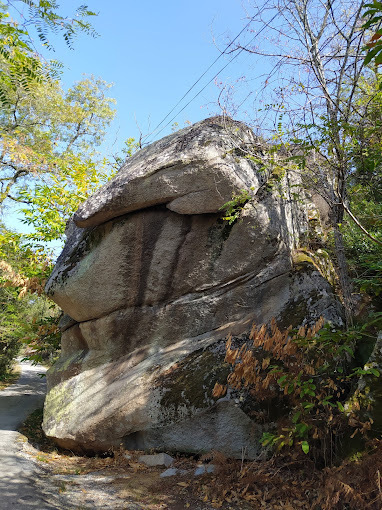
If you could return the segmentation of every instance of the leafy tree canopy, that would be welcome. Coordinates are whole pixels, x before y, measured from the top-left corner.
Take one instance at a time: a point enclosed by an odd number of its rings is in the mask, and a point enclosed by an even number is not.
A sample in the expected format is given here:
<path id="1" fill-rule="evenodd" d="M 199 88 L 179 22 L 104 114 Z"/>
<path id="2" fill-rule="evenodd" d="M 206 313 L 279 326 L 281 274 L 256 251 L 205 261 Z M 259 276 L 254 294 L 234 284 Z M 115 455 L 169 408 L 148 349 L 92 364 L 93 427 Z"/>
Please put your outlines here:
<path id="1" fill-rule="evenodd" d="M 39 84 L 34 87 L 33 95 L 28 94 L 21 88 L 8 91 L 8 97 L 13 100 L 11 107 L 0 111 L 0 139 L 1 143 L 0 166 L 0 184 L 1 188 L 0 203 L 11 200 L 20 202 L 28 200 L 25 193 L 33 189 L 32 182 L 40 181 L 49 175 L 53 177 L 67 171 L 77 162 L 96 158 L 95 148 L 102 142 L 107 128 L 114 117 L 114 100 L 107 96 L 109 85 L 101 80 L 91 78 L 80 81 L 64 93 L 57 81 L 43 85 Z"/>
<path id="2" fill-rule="evenodd" d="M 362 17 L 367 18 L 363 28 L 374 31 L 367 45 L 368 51 L 365 60 L 366 64 L 373 61 L 376 66 L 382 64 L 382 31 L 381 27 L 382 15 L 382 2 L 375 0 L 373 2 L 365 5 L 365 11 Z"/>
<path id="3" fill-rule="evenodd" d="M 53 50 L 49 37 L 54 34 L 61 34 L 68 46 L 72 49 L 75 36 L 81 32 L 95 36 L 97 35 L 87 18 L 96 15 L 84 5 L 80 6 L 71 17 L 60 14 L 59 10 L 60 6 L 55 0 L 7 0 L 6 2 L 0 1 L 0 104 L 3 108 L 9 104 L 7 90 L 21 88 L 30 93 L 36 84 L 56 78 L 63 64 L 53 60 L 48 63 L 43 61 L 40 53 L 37 49 L 32 35 L 34 30 L 43 48 Z M 27 8 L 27 15 L 23 12 Z"/>

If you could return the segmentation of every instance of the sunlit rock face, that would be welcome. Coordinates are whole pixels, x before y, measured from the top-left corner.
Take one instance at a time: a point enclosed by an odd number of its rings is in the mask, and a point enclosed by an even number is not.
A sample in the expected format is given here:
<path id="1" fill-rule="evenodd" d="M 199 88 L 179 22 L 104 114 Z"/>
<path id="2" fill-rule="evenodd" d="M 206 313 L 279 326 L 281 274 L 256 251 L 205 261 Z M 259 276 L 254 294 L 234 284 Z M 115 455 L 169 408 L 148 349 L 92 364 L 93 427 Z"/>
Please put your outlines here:
<path id="1" fill-rule="evenodd" d="M 115 177 L 82 205 L 68 224 L 66 245 L 47 284 L 46 293 L 64 310 L 61 357 L 48 374 L 48 389 L 44 417 L 44 431 L 60 444 L 73 449 L 102 450 L 122 444 L 128 448 L 173 450 L 191 452 L 219 450 L 230 456 L 241 456 L 244 447 L 248 458 L 257 455 L 261 426 L 251 419 L 250 406 L 245 398 L 227 397 L 216 402 L 211 395 L 214 384 L 227 376 L 228 368 L 224 361 L 225 338 L 229 334 L 239 337 L 249 330 L 253 321 L 264 323 L 275 317 L 284 325 L 313 321 L 321 315 L 338 322 L 343 311 L 323 271 L 307 255 L 295 257 L 309 236 L 309 218 L 315 205 L 298 186 L 298 176 L 287 172 L 281 180 L 282 192 L 272 182 L 271 172 L 258 167 L 248 155 L 256 149 L 258 142 L 249 128 L 240 123 L 218 117 L 203 121 L 154 143 L 127 160 Z M 246 189 L 252 197 L 241 211 L 239 220 L 230 223 L 223 219 L 222 205 Z"/>

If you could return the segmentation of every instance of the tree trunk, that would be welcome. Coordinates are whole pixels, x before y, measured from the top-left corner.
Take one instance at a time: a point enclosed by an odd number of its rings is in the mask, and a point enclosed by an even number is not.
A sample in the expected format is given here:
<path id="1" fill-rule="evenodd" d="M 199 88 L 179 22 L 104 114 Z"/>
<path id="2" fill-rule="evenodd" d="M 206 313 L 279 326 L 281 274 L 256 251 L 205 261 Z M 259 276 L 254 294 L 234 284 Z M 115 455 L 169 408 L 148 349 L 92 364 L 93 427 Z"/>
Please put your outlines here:
<path id="1" fill-rule="evenodd" d="M 339 226 L 342 222 L 344 213 L 344 208 L 340 205 L 332 206 L 331 220 L 333 229 L 335 250 L 335 254 L 337 261 L 337 269 L 345 311 L 346 327 L 352 326 L 354 310 L 352 295 L 352 285 L 348 270 L 347 262 L 346 260 L 343 236 Z"/>

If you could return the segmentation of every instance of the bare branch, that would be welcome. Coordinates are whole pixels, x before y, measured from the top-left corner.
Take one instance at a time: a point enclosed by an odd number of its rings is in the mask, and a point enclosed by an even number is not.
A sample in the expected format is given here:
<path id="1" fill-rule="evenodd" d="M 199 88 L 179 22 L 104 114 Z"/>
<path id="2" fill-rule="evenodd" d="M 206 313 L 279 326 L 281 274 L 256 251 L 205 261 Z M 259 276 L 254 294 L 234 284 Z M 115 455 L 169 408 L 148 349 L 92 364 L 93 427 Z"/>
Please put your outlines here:
<path id="1" fill-rule="evenodd" d="M 350 210 L 344 202 L 342 202 L 342 205 L 344 209 L 349 216 L 352 220 L 360 229 L 366 236 L 374 242 L 380 245 L 382 245 L 382 241 L 381 241 L 370 234 L 366 229 L 359 221 Z"/>

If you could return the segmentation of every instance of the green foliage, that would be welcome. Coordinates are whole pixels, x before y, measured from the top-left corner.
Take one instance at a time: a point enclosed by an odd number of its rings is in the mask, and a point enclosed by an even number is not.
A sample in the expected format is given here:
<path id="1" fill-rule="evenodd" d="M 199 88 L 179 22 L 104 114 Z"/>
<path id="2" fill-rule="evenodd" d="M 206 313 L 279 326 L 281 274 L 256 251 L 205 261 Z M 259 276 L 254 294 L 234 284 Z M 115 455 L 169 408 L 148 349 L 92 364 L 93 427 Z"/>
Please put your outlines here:
<path id="1" fill-rule="evenodd" d="M 15 320 L 20 307 L 18 300 L 17 292 L 13 290 L 0 288 L 0 314 L 2 318 L 0 325 L 0 381 L 5 379 L 9 372 L 13 364 L 13 361 L 19 351 L 20 345 L 18 339 L 16 326 L 17 322 Z"/>
<path id="2" fill-rule="evenodd" d="M 141 148 L 140 143 L 135 140 L 135 139 L 131 137 L 126 140 L 125 140 L 121 150 L 120 153 L 113 156 L 115 161 L 114 167 L 117 171 L 127 158 L 130 158 L 135 152 Z"/>
<path id="3" fill-rule="evenodd" d="M 367 52 L 365 59 L 365 64 L 372 62 L 377 66 L 382 63 L 382 43 L 381 39 L 382 35 L 381 25 L 382 17 L 382 2 L 375 0 L 371 3 L 365 4 L 365 8 L 366 10 L 363 15 L 364 18 L 368 18 L 366 22 L 363 26 L 363 29 L 368 30 L 374 30 L 374 33 L 366 46 Z"/>
<path id="4" fill-rule="evenodd" d="M 380 308 L 382 303 L 381 301 L 382 293 L 382 247 L 369 239 L 351 222 L 346 221 L 343 226 L 344 237 L 349 267 L 357 290 L 362 293 L 366 293 L 374 299 L 376 305 Z M 371 225 L 369 221 L 376 217 L 376 212 L 382 209 L 380 205 L 370 202 L 365 203 L 362 201 L 357 202 L 353 201 L 353 208 L 355 211 L 359 210 L 359 217 L 366 226 L 369 225 L 368 230 L 377 238 L 381 239 L 381 231 L 379 225 Z M 372 210 L 370 215 L 367 213 Z"/>
<path id="5" fill-rule="evenodd" d="M 94 161 L 86 160 L 74 155 L 70 158 L 66 155 L 66 161 L 62 162 L 62 167 L 54 174 L 45 175 L 42 179 L 37 180 L 31 189 L 25 188 L 19 191 L 17 196 L 26 202 L 27 206 L 20 209 L 24 223 L 33 228 L 32 232 L 24 235 L 24 239 L 36 243 L 63 240 L 66 222 L 84 200 L 111 178 L 113 174 L 106 160 L 100 161 L 97 165 Z"/>
<path id="6" fill-rule="evenodd" d="M 8 231 L 4 226 L 0 226 L 0 352 L 0 379 L 4 378 L 7 371 L 11 368 L 14 358 L 22 348 L 27 336 L 31 336 L 33 331 L 38 332 L 40 325 L 39 321 L 45 321 L 57 315 L 57 307 L 52 308 L 51 304 L 42 296 L 44 283 L 52 268 L 51 262 L 42 250 L 34 250 L 23 241 L 22 236 Z M 33 353 L 33 349 L 29 347 L 29 353 Z"/>
<path id="7" fill-rule="evenodd" d="M 62 314 L 58 307 L 46 302 L 45 307 L 36 314 L 31 321 L 24 321 L 21 325 L 20 339 L 24 347 L 24 359 L 31 360 L 34 364 L 41 363 L 54 363 L 58 357 L 60 349 L 61 334 L 58 325 L 59 320 Z"/>
<path id="8" fill-rule="evenodd" d="M 113 100 L 107 97 L 106 93 L 110 86 L 101 80 L 90 78 L 81 81 L 64 93 L 58 83 L 35 87 L 32 99 L 19 90 L 12 97 L 13 111 L 0 111 L 0 132 L 3 156 L 0 162 L 1 203 L 8 199 L 19 201 L 26 199 L 18 195 L 20 190 L 32 188 L 30 183 L 50 174 L 55 175 L 66 172 L 68 167 L 80 163 L 84 164 L 90 160 L 97 164 L 97 154 L 94 148 L 102 142 L 106 129 L 114 117 Z"/>
<path id="9" fill-rule="evenodd" d="M 2 226 L 0 230 L 0 291 L 7 295 L 1 314 L 3 327 L 2 338 L 4 366 L 8 367 L 12 359 L 26 341 L 30 344 L 26 352 L 34 360 L 51 358 L 57 347 L 57 332 L 46 334 L 47 323 L 54 329 L 58 311 L 49 309 L 46 298 L 42 297 L 44 284 L 51 271 L 53 257 L 47 243 L 62 240 L 67 220 L 80 203 L 112 175 L 114 168 L 105 159 L 98 156 L 94 148 L 101 143 L 107 127 L 114 117 L 113 100 L 106 95 L 109 86 L 100 80 L 89 78 L 81 81 L 64 93 L 57 82 L 35 86 L 33 95 L 26 94 L 19 86 L 16 91 L 10 90 L 8 96 L 13 101 L 13 112 L 0 109 L 0 131 L 3 158 L 0 163 L 1 202 L 3 211 L 10 203 L 19 203 L 21 219 L 31 228 L 30 233 L 23 235 L 11 231 Z"/>
<path id="10" fill-rule="evenodd" d="M 358 113 L 347 126 L 349 153 L 352 165 L 352 171 L 348 179 L 348 198 L 350 207 L 353 213 L 374 239 L 382 241 L 382 134 L 382 93 L 379 89 L 381 76 L 377 73 L 368 80 L 360 80 L 360 89 L 354 100 L 357 105 Z M 342 227 L 348 263 L 358 291 L 369 293 L 375 299 L 375 303 L 379 303 L 382 287 L 382 246 L 369 238 L 346 216 Z"/>
<path id="11" fill-rule="evenodd" d="M 224 211 L 223 219 L 228 222 L 229 225 L 231 225 L 238 221 L 241 217 L 244 206 L 250 201 L 252 197 L 248 190 L 243 189 L 238 193 L 232 193 L 232 199 L 224 204 L 220 209 Z M 249 188 L 252 190 L 255 188 Z"/>
<path id="12" fill-rule="evenodd" d="M 43 293 L 43 286 L 44 282 L 49 275 L 53 267 L 52 259 L 53 255 L 46 247 L 33 247 L 25 240 L 24 236 L 7 229 L 4 225 L 0 224 L 0 286 L 17 288 L 23 297 L 27 291 L 40 295 Z"/>
<path id="13" fill-rule="evenodd" d="M 23 28 L 25 33 L 25 27 L 32 19 L 41 43 L 49 49 L 53 49 L 48 38 L 50 33 L 60 33 L 68 46 L 73 49 L 73 40 L 78 33 L 82 32 L 93 37 L 98 35 L 95 31 L 90 23 L 85 19 L 97 15 L 92 11 L 90 11 L 86 5 L 82 5 L 77 8 L 73 17 L 65 17 L 58 13 L 59 5 L 55 0 L 38 0 L 38 2 L 31 0 L 20 0 L 29 7 L 29 13 L 30 19 L 23 23 Z M 11 1 L 10 4 L 15 3 Z"/>
<path id="14" fill-rule="evenodd" d="M 270 446 L 279 451 L 285 448 L 300 447 L 305 454 L 310 453 L 317 459 L 325 458 L 325 462 L 331 462 L 327 458 L 326 445 L 332 442 L 334 437 L 349 436 L 358 432 L 365 435 L 371 428 L 373 420 L 366 418 L 366 411 L 370 409 L 370 399 L 364 398 L 356 390 L 359 378 L 364 376 L 379 377 L 379 372 L 374 366 L 354 367 L 354 348 L 370 328 L 382 325 L 382 314 L 377 314 L 367 323 L 347 331 L 339 330 L 328 324 L 324 326 L 322 319 L 312 328 L 301 327 L 297 332 L 291 329 L 281 332 L 273 321 L 269 330 L 264 325 L 260 328 L 253 327 L 250 337 L 253 342 L 252 347 L 246 344 L 236 349 L 231 348 L 231 339 L 227 343 L 225 361 L 232 365 L 233 369 L 227 380 L 227 385 L 236 390 L 249 392 L 259 401 L 269 401 L 276 398 L 279 405 L 289 410 L 278 421 L 277 431 L 265 431 L 261 440 L 262 446 Z M 227 386 L 216 384 L 213 396 L 218 397 L 227 390 Z"/>
<path id="15" fill-rule="evenodd" d="M 23 221 L 35 230 L 24 238 L 31 242 L 48 242 L 62 238 L 65 228 L 65 223 L 81 202 L 111 177 L 115 171 L 115 163 L 99 156 L 94 148 L 102 143 L 106 130 L 114 116 L 113 100 L 107 96 L 109 85 L 99 79 L 89 78 L 77 83 L 64 94 L 58 83 L 36 87 L 32 98 L 21 91 L 15 96 L 13 113 L 6 111 L 0 112 L 0 132 L 4 157 L 0 162 L 1 202 L 5 205 L 11 201 L 16 202 L 23 206 L 20 210 Z M 134 151 L 133 141 L 131 138 L 124 149 L 126 153 Z"/>
<path id="16" fill-rule="evenodd" d="M 6 4 L 0 1 L 0 103 L 3 108 L 12 106 L 9 96 L 9 90 L 15 91 L 20 88 L 25 94 L 30 94 L 38 84 L 44 83 L 48 84 L 52 80 L 56 79 L 62 65 L 55 60 L 43 65 L 40 56 L 36 52 L 34 41 L 29 29 L 32 24 L 43 47 L 52 50 L 53 48 L 49 38 L 50 34 L 61 34 L 67 45 L 72 49 L 75 36 L 80 32 L 93 36 L 97 35 L 88 21 L 88 19 L 96 14 L 83 5 L 77 8 L 73 17 L 62 16 L 58 11 L 60 5 L 54 0 L 19 0 L 28 6 L 28 16 L 24 13 L 20 16 L 17 1 L 8 0 Z M 19 17 L 18 22 L 13 16 Z"/>
<path id="17" fill-rule="evenodd" d="M 6 287 L 0 287 L 0 314 L 1 318 L 0 329 L 0 380 L 4 380 L 8 372 L 11 368 L 15 357 L 22 349 L 25 354 L 30 354 L 29 360 L 43 361 L 51 360 L 58 347 L 57 340 L 52 343 L 52 338 L 41 339 L 39 334 L 42 332 L 41 325 L 48 321 L 57 320 L 51 314 L 50 306 L 46 298 L 26 294 L 21 296 L 19 292 L 16 288 Z M 24 344 L 30 344 L 27 351 L 23 347 Z"/>

